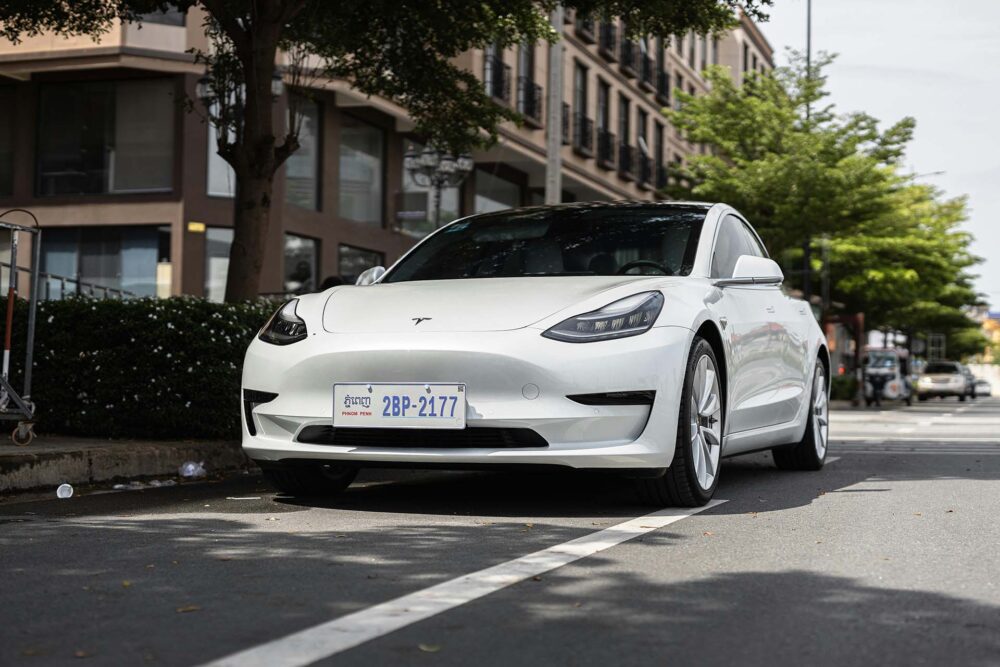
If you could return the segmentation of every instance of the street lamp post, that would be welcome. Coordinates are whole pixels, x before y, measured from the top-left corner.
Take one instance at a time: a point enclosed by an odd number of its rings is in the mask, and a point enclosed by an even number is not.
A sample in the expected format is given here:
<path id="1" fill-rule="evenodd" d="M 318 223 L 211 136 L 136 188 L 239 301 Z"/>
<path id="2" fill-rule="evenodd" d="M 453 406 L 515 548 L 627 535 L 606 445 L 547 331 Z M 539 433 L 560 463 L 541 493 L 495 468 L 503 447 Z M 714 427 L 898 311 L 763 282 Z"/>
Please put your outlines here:
<path id="1" fill-rule="evenodd" d="M 418 154 L 411 145 L 404 157 L 404 167 L 418 186 L 431 188 L 433 196 L 433 218 L 435 230 L 440 226 L 441 192 L 443 187 L 457 187 L 473 169 L 473 159 L 467 154 L 462 154 L 456 157 L 449 153 L 443 153 L 432 146 L 428 145 Z"/>

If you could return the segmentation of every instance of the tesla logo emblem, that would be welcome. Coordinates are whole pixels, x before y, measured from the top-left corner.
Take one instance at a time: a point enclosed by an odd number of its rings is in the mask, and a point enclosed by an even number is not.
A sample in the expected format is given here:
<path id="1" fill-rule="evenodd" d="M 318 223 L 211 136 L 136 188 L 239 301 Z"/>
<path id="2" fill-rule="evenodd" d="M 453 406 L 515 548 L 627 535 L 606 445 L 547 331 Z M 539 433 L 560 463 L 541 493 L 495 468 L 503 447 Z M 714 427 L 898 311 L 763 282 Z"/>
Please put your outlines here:
<path id="1" fill-rule="evenodd" d="M 414 322 L 414 326 L 418 325 L 424 321 L 427 321 L 433 319 L 429 317 L 414 317 L 416 318 L 411 318 Z"/>

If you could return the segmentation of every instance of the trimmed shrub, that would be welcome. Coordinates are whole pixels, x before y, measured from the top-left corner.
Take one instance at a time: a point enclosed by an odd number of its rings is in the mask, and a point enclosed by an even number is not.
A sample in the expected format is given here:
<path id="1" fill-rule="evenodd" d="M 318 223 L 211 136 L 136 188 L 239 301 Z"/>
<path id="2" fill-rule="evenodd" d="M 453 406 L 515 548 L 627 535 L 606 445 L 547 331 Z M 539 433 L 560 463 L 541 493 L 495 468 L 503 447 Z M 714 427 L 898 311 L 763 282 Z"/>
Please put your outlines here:
<path id="1" fill-rule="evenodd" d="M 38 304 L 32 397 L 37 406 L 38 432 L 121 438 L 211 438 L 238 439 L 240 435 L 240 391 L 242 362 L 246 347 L 277 306 L 266 300 L 236 304 L 220 304 L 193 297 L 177 297 L 166 299 L 100 300 L 81 298 L 42 302 Z M 12 356 L 14 387 L 20 391 L 27 318 L 27 302 L 20 301 L 16 307 Z"/>
<path id="2" fill-rule="evenodd" d="M 852 373 L 851 375 L 836 375 L 832 377 L 831 384 L 831 400 L 854 400 L 858 389 L 858 381 Z"/>

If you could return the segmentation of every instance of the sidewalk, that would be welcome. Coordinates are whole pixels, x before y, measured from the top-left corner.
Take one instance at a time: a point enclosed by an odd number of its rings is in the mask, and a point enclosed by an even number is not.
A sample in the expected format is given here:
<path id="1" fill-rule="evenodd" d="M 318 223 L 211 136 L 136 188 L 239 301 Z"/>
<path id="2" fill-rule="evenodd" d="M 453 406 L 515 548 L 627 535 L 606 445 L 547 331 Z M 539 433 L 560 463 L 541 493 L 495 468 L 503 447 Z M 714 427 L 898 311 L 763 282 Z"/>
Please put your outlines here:
<path id="1" fill-rule="evenodd" d="M 160 441 L 114 440 L 57 436 L 39 436 L 27 447 L 16 447 L 8 441 L 0 442 L 0 496 L 17 492 L 50 488 L 54 490 L 60 484 L 81 485 L 127 481 L 148 477 L 177 476 L 178 466 L 187 461 L 203 462 L 209 476 L 246 469 L 249 463 L 243 454 L 238 441 Z"/>

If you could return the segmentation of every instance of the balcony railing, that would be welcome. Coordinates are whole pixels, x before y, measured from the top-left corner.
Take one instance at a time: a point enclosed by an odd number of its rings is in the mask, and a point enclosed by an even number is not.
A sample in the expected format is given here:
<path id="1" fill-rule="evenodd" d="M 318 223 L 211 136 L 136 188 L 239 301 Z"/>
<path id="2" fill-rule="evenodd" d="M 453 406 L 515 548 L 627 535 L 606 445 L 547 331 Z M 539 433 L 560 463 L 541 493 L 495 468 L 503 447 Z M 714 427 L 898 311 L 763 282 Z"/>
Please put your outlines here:
<path id="1" fill-rule="evenodd" d="M 588 157 L 592 157 L 594 149 L 594 124 L 592 119 L 586 117 L 584 113 L 578 111 L 574 115 L 574 119 L 573 146 L 576 151 Z"/>
<path id="2" fill-rule="evenodd" d="M 617 27 L 614 23 L 602 22 L 600 28 L 599 52 L 605 59 L 613 62 L 617 60 Z"/>
<path id="3" fill-rule="evenodd" d="M 484 83 L 487 93 L 495 99 L 509 105 L 511 100 L 511 67 L 507 65 L 497 56 L 487 56 L 485 60 Z"/>
<path id="4" fill-rule="evenodd" d="M 575 25 L 575 33 L 581 41 L 591 44 L 595 42 L 595 20 L 577 17 Z"/>
<path id="5" fill-rule="evenodd" d="M 632 180 L 635 176 L 636 162 L 636 155 L 637 149 L 623 142 L 619 145 L 618 156 L 618 171 L 620 176 L 628 180 Z"/>
<path id="6" fill-rule="evenodd" d="M 648 56 L 640 56 L 640 85 L 649 92 L 655 91 L 655 63 L 654 59 Z"/>
<path id="7" fill-rule="evenodd" d="M 518 77 L 517 94 L 517 104 L 516 109 L 521 114 L 531 123 L 541 128 L 543 120 L 543 101 L 544 97 L 542 87 L 526 77 Z"/>
<path id="8" fill-rule="evenodd" d="M 620 69 L 627 76 L 633 77 L 637 75 L 638 71 L 639 50 L 636 42 L 623 37 L 620 48 Z"/>
<path id="9" fill-rule="evenodd" d="M 669 106 L 670 102 L 670 73 L 664 70 L 662 70 L 657 73 L 656 85 L 656 98 L 665 106 Z"/>
<path id="10" fill-rule="evenodd" d="M 614 169 L 616 161 L 616 152 L 617 142 L 616 135 L 600 127 L 597 131 L 597 160 L 600 167 L 607 169 Z"/>
<path id="11" fill-rule="evenodd" d="M 562 143 L 568 146 L 571 142 L 571 114 L 570 105 L 563 101 L 561 119 L 562 131 Z"/>
<path id="12" fill-rule="evenodd" d="M 653 171 L 653 160 L 647 157 L 639 155 L 637 160 L 638 164 L 638 174 L 637 174 L 639 185 L 644 188 L 647 189 L 652 187 Z"/>

